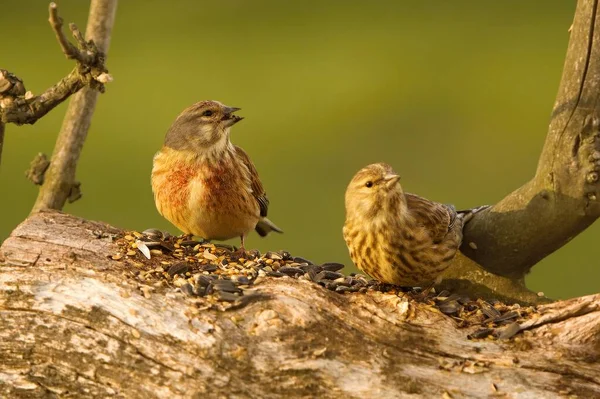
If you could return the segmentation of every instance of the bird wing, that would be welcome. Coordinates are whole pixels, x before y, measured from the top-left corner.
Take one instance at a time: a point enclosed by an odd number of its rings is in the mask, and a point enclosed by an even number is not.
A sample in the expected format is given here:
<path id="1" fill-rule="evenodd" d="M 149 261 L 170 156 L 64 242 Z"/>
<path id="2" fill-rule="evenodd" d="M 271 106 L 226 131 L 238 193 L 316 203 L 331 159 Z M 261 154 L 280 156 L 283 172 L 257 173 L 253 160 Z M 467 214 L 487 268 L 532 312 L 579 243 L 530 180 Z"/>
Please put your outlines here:
<path id="1" fill-rule="evenodd" d="M 414 216 L 418 223 L 424 227 L 429 232 L 434 243 L 438 243 L 442 241 L 451 229 L 452 230 L 457 220 L 457 213 L 453 206 L 449 206 L 444 204 L 438 203 L 413 194 L 407 193 L 405 196 L 410 213 Z"/>
<path id="2" fill-rule="evenodd" d="M 250 173 L 251 187 L 253 195 L 259 204 L 260 212 L 260 217 L 266 217 L 267 215 L 269 203 L 266 193 L 259 178 L 258 173 L 254 165 L 245 151 L 236 145 L 235 148 L 237 154 L 248 169 Z"/>

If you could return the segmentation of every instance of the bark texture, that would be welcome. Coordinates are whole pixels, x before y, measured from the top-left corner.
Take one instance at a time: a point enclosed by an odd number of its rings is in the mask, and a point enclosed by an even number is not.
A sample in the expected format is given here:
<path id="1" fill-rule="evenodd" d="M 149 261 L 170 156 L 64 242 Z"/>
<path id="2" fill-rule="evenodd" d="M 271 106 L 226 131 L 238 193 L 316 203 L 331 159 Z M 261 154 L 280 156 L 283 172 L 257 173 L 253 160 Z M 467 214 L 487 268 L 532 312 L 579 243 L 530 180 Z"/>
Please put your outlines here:
<path id="1" fill-rule="evenodd" d="M 513 398 L 600 397 L 600 295 L 595 295 L 540 306 L 538 317 L 521 322 L 521 332 L 511 340 L 469 340 L 466 336 L 478 327 L 458 328 L 455 321 L 432 307 L 390 294 L 376 292 L 337 294 L 305 280 L 267 278 L 255 287 L 261 294 L 257 300 L 230 311 L 207 305 L 206 298 L 187 297 L 173 287 L 149 286 L 144 280 L 127 277 L 124 263 L 109 258 L 118 251 L 112 239 L 123 232 L 105 224 L 90 222 L 57 212 L 39 212 L 20 225 L 0 249 L 0 397 L 123 397 L 134 398 L 213 397 L 262 398 L 291 397 L 355 398 L 446 397 L 509 397 Z"/>
<path id="2" fill-rule="evenodd" d="M 462 252 L 474 262 L 464 261 L 457 265 L 455 274 L 460 274 L 460 269 L 476 271 L 475 262 L 488 271 L 519 281 L 539 261 L 565 244 L 595 221 L 600 215 L 600 185 L 599 181 L 600 167 L 600 51 L 600 18 L 597 0 L 579 0 L 577 5 L 562 77 L 545 144 L 533 179 L 507 196 L 491 208 L 480 213 L 466 226 Z"/>

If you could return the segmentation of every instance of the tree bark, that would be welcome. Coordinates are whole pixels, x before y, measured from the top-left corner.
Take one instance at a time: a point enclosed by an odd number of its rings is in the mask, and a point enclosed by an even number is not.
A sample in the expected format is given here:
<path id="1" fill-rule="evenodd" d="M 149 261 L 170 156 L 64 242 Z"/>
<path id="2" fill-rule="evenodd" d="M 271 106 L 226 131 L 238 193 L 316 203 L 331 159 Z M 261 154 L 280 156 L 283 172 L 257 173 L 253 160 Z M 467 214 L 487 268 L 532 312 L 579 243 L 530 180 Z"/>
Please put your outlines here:
<path id="1" fill-rule="evenodd" d="M 170 285 L 158 284 L 147 274 L 161 261 L 173 261 L 165 254 L 137 266 L 113 256 L 121 250 L 115 239 L 126 233 L 102 223 L 91 222 L 57 212 L 39 212 L 20 225 L 0 248 L 0 397 L 120 397 L 137 398 L 212 397 L 265 398 L 286 397 L 450 397 L 454 398 L 523 397 L 598 397 L 600 393 L 600 294 L 536 307 L 536 311 L 518 321 L 521 332 L 509 340 L 467 339 L 481 325 L 462 326 L 427 303 L 394 294 L 373 291 L 339 294 L 306 280 L 265 277 L 254 286 L 259 298 L 240 307 L 222 307 L 210 297 L 189 297 Z"/>
<path id="2" fill-rule="evenodd" d="M 600 172 L 600 76 L 600 20 L 597 0 L 579 0 L 577 6 L 560 86 L 551 118 L 548 135 L 533 179 L 507 196 L 491 208 L 478 215 L 466 226 L 463 244 L 460 250 L 474 262 L 464 260 L 457 267 L 454 275 L 461 275 L 461 266 L 475 270 L 473 262 L 490 272 L 518 281 L 539 261 L 565 244 L 595 221 L 600 215 L 600 185 L 598 177 Z"/>

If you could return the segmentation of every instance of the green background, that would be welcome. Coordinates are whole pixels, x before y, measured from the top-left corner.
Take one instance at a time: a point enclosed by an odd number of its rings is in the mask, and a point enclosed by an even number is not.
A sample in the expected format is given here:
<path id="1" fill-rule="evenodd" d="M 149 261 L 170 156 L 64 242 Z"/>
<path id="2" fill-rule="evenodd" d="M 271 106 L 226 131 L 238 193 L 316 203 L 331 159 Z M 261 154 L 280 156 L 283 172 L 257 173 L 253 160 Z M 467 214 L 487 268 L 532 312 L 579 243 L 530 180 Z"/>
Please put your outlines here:
<path id="1" fill-rule="evenodd" d="M 262 239 L 252 233 L 247 246 L 267 250 L 285 249 L 315 261 L 339 261 L 351 265 L 341 234 L 344 217 L 343 192 L 354 172 L 370 162 L 387 161 L 402 175 L 405 190 L 462 208 L 494 203 L 532 177 L 545 136 L 560 77 L 575 1 L 389 1 L 186 1 L 127 0 L 120 2 L 107 65 L 115 80 L 100 99 L 78 169 L 84 196 L 65 211 L 130 229 L 160 228 L 178 232 L 155 211 L 149 179 L 153 154 L 160 148 L 166 129 L 181 110 L 199 100 L 215 99 L 240 108 L 245 120 L 233 129 L 232 139 L 252 156 L 271 200 L 270 218 L 287 232 Z M 3 39 L 0 66 L 23 78 L 27 88 L 38 94 L 63 76 L 74 66 L 61 53 L 47 22 L 47 1 L 36 0 L 2 0 L 0 29 Z M 0 180 L 0 241 L 28 214 L 38 190 L 23 177 L 31 159 L 40 151 L 50 154 L 65 111 L 65 104 L 32 126 L 8 126 Z M 559 298 L 598 292 L 600 271 L 597 264 L 597 244 L 600 228 L 597 224 L 533 268 L 527 282 L 531 288 Z M 86 0 L 58 1 L 62 18 L 84 28 L 87 14 Z"/>

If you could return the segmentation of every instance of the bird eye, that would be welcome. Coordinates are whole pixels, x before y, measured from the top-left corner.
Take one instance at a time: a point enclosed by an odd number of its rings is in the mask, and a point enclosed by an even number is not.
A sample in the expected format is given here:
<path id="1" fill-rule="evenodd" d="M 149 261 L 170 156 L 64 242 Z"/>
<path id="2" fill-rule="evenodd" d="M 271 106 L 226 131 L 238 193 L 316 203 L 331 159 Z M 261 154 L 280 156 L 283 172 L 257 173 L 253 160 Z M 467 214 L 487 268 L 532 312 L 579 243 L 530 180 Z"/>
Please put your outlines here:
<path id="1" fill-rule="evenodd" d="M 211 116 L 213 115 L 213 111 L 209 110 L 207 110 L 203 112 L 202 115 L 203 116 Z"/>
<path id="2" fill-rule="evenodd" d="M 373 182 L 371 181 L 367 181 L 365 185 L 367 188 L 371 188 L 373 186 Z"/>

